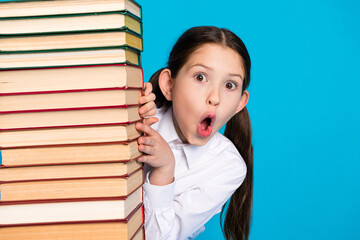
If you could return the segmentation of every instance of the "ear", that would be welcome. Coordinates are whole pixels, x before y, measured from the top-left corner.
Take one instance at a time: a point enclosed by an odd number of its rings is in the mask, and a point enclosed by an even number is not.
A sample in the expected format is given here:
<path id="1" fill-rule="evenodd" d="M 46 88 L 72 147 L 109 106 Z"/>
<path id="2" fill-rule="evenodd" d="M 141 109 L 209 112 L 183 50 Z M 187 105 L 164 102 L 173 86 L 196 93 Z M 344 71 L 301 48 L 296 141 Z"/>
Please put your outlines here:
<path id="1" fill-rule="evenodd" d="M 236 112 L 235 114 L 239 112 L 245 107 L 248 102 L 249 98 L 249 92 L 246 90 L 244 90 L 241 97 L 238 107 L 237 106 Z"/>
<path id="2" fill-rule="evenodd" d="M 159 86 L 165 98 L 169 101 L 173 100 L 172 99 L 172 95 L 173 81 L 171 77 L 171 72 L 169 69 L 165 68 L 160 74 L 158 84 L 159 82 Z"/>

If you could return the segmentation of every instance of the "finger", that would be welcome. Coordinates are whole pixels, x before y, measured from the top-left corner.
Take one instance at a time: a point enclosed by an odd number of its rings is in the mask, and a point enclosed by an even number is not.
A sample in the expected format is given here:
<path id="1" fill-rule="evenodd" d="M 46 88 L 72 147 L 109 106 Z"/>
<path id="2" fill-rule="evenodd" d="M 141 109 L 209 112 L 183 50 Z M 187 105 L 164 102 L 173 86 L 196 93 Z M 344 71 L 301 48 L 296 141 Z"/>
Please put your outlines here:
<path id="1" fill-rule="evenodd" d="M 156 109 L 154 109 L 150 110 L 151 111 L 144 113 L 146 114 L 140 114 L 140 117 L 145 118 L 152 117 L 156 115 L 157 111 Z"/>
<path id="2" fill-rule="evenodd" d="M 138 162 L 146 163 L 153 162 L 155 158 L 153 157 L 155 156 L 147 155 L 143 155 L 136 159 Z"/>
<path id="3" fill-rule="evenodd" d="M 151 135 L 152 136 L 157 134 L 157 132 L 149 126 L 140 122 L 137 122 L 135 126 L 137 130 L 143 132 L 148 135 Z"/>
<path id="4" fill-rule="evenodd" d="M 139 108 L 139 114 L 142 115 L 150 116 L 152 115 L 146 114 L 151 111 L 154 112 L 153 110 L 155 110 L 155 114 L 156 112 L 155 103 L 153 102 L 149 102 Z M 141 116 L 143 117 L 145 116 Z"/>
<path id="5" fill-rule="evenodd" d="M 155 154 L 155 148 L 151 146 L 140 144 L 138 148 L 139 150 L 140 151 L 146 154 L 151 155 Z"/>
<path id="6" fill-rule="evenodd" d="M 144 82 L 144 90 L 143 88 L 144 94 L 145 96 L 149 95 L 152 91 L 153 87 L 152 89 L 152 84 L 150 82 L 146 82 L 145 84 Z"/>
<path id="7" fill-rule="evenodd" d="M 140 97 L 138 102 L 140 103 L 138 104 L 144 104 L 150 102 L 154 102 L 156 98 L 156 95 L 153 93 L 148 94 L 150 95 L 142 96 Z"/>
<path id="8" fill-rule="evenodd" d="M 143 121 L 143 123 L 149 126 L 151 126 L 153 124 L 158 122 L 159 120 L 159 119 L 155 117 L 150 117 L 152 118 L 145 118 Z"/>
<path id="9" fill-rule="evenodd" d="M 151 147 L 155 146 L 155 139 L 152 137 L 147 136 L 143 136 L 138 139 L 138 143 L 144 145 L 149 146 L 153 146 Z"/>

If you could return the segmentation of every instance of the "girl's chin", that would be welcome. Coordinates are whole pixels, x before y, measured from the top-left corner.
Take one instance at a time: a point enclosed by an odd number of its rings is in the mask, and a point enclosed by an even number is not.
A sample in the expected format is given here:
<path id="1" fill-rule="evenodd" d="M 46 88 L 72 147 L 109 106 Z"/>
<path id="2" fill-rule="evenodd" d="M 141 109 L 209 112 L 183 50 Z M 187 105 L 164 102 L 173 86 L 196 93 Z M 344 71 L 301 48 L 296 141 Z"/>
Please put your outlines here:
<path id="1" fill-rule="evenodd" d="M 206 144 L 207 144 L 211 137 L 212 136 L 206 137 L 202 137 L 198 135 L 196 137 L 190 138 L 189 139 L 187 143 L 188 143 L 192 145 L 198 146 L 202 146 Z"/>

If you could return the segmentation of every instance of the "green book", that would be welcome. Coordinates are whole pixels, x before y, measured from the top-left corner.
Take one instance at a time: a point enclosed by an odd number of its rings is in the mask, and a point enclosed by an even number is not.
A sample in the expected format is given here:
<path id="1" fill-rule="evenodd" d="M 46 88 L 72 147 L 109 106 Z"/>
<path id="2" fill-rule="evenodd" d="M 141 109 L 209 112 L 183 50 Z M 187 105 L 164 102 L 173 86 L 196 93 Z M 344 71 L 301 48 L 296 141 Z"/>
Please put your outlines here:
<path id="1" fill-rule="evenodd" d="M 140 5 L 133 0 L 62 0 L 51 1 L 47 0 L 0 0 L 0 18 L 9 17 L 37 16 L 46 15 L 53 15 L 74 14 L 81 13 L 102 12 L 123 11 L 127 10 L 142 20 L 142 9 Z"/>
<path id="2" fill-rule="evenodd" d="M 128 11 L 118 11 L 114 12 L 108 12 L 88 13 L 76 14 L 56 15 L 12 17 L 0 18 L 0 36 L 26 35 L 46 33 L 82 32 L 101 30 L 127 29 L 132 31 L 139 35 L 142 35 L 142 24 L 141 19 L 137 17 Z"/>
<path id="3" fill-rule="evenodd" d="M 137 51 L 143 51 L 143 42 L 141 36 L 129 30 L 113 29 L 115 30 L 99 31 L 77 32 L 42 34 L 22 35 L 4 36 L 0 37 L 0 54 L 9 53 L 36 52 L 54 50 L 59 50 L 91 48 L 103 48 L 126 47 L 131 48 Z"/>
<path id="4" fill-rule="evenodd" d="M 57 51 L 55 50 L 39 52 L 19 53 L 14 53 L 0 54 L 0 70 L 9 69 L 37 68 L 56 67 L 62 66 L 89 65 L 117 64 L 122 63 L 128 63 L 141 66 L 141 57 L 139 52 L 127 47 L 120 47 L 116 48 L 100 49 L 94 48 L 87 49 L 65 50 Z"/>

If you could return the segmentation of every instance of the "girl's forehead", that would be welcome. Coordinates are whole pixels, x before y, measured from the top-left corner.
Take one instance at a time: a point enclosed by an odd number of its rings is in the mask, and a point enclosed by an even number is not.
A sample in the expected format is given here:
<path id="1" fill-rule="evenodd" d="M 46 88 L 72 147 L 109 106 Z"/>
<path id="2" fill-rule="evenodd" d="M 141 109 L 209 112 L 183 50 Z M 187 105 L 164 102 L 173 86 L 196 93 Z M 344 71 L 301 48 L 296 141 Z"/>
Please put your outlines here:
<path id="1" fill-rule="evenodd" d="M 215 68 L 218 66 L 227 67 L 225 68 L 233 69 L 233 71 L 237 71 L 237 73 L 243 76 L 244 71 L 243 60 L 239 53 L 233 49 L 229 47 L 219 44 L 208 43 L 201 46 L 194 51 L 189 57 L 185 65 L 187 69 L 191 68 L 192 66 L 201 65 L 206 66 L 210 68 Z"/>

